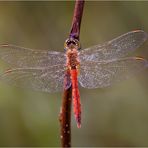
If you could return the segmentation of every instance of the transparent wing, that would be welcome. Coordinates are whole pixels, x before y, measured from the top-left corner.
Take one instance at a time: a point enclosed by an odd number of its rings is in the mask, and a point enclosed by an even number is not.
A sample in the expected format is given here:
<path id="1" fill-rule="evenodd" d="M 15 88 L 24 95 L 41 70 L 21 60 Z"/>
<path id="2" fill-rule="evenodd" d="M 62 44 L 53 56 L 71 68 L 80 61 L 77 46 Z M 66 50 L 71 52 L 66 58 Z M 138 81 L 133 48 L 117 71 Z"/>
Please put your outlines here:
<path id="1" fill-rule="evenodd" d="M 90 61 L 97 61 L 110 60 L 112 59 L 124 57 L 140 46 L 148 37 L 147 33 L 141 30 L 136 30 L 138 31 L 132 31 L 122 35 L 116 38 L 101 45 L 97 45 L 80 51 L 79 56 L 81 62 Z"/>
<path id="2" fill-rule="evenodd" d="M 84 64 L 81 64 L 80 70 L 79 81 L 82 87 L 89 88 L 100 88 L 109 86 L 114 83 L 124 80 L 136 73 L 137 73 L 148 66 L 148 61 L 144 59 L 137 57 L 128 57 L 130 58 L 125 58 L 119 59 L 109 60 L 105 62 L 94 62 L 96 61 L 91 62 L 89 61 Z"/>
<path id="3" fill-rule="evenodd" d="M 27 88 L 32 89 L 39 91 L 50 92 L 54 92 L 59 91 L 63 89 L 63 85 L 65 73 L 65 66 L 63 65 L 57 65 L 46 68 L 41 67 L 35 68 L 19 68 L 7 70 L 4 74 L 1 75 L 1 79 L 3 79 L 9 83 L 13 85 Z"/>
<path id="4" fill-rule="evenodd" d="M 1 75 L 0 78 L 5 80 L 14 85 L 18 85 L 19 83 L 19 86 L 29 88 L 33 88 L 34 90 L 50 92 L 54 92 L 57 91 L 62 90 L 65 73 L 65 66 L 66 58 L 64 54 L 64 53 L 52 51 L 40 50 L 35 50 L 16 46 L 12 45 L 0 45 L 0 58 L 9 64 L 10 70 L 8 70 Z M 68 89 L 71 84 L 71 82 L 67 82 L 66 87 Z"/>
<path id="5" fill-rule="evenodd" d="M 46 67 L 58 64 L 64 64 L 66 60 L 64 53 L 60 52 L 51 51 L 45 50 L 38 50 L 26 48 L 16 46 L 12 45 L 8 45 L 2 44 L 4 45 L 0 45 L 0 58 L 8 63 L 12 66 L 17 67 Z"/>

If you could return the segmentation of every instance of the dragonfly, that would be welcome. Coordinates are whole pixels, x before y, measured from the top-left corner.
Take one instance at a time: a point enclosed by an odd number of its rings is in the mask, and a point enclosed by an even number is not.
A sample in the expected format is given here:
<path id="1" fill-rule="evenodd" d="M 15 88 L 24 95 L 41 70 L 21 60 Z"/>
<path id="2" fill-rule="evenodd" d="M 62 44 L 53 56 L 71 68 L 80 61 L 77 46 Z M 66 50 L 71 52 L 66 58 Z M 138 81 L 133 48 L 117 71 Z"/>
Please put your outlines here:
<path id="1" fill-rule="evenodd" d="M 80 95 L 78 86 L 78 82 L 82 87 L 90 89 L 101 88 L 107 87 L 126 79 L 131 76 L 148 67 L 148 62 L 146 59 L 139 57 L 130 57 L 129 54 L 131 53 L 146 41 L 148 37 L 147 33 L 141 30 L 135 30 L 124 34 L 110 41 L 100 44 L 81 50 L 80 43 L 77 39 L 70 37 L 65 41 L 64 46 L 65 52 L 59 52 L 55 51 L 43 50 L 30 49 L 7 44 L 0 45 L 0 58 L 4 61 L 10 65 L 10 69 L 5 70 L 0 76 L 3 79 L 16 86 L 20 85 L 22 87 L 33 88 L 34 90 L 48 92 L 50 93 L 59 91 L 66 90 L 72 86 L 72 92 L 73 110 L 78 128 L 81 127 L 81 110 Z"/>

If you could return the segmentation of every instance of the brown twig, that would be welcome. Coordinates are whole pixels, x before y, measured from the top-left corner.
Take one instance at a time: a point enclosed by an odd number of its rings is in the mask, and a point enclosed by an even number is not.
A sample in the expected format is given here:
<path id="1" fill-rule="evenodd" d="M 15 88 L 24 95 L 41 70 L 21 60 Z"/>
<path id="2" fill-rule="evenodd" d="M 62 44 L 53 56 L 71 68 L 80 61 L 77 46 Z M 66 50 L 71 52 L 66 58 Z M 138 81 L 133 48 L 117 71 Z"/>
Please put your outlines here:
<path id="1" fill-rule="evenodd" d="M 84 4 L 84 0 L 76 0 L 74 12 L 72 23 L 71 32 L 70 33 L 70 37 L 71 37 L 75 38 L 79 40 L 80 32 L 81 19 L 82 17 Z"/>
<path id="2" fill-rule="evenodd" d="M 61 133 L 61 137 L 60 135 L 62 147 L 71 147 L 71 112 L 72 96 L 72 87 L 68 88 L 70 89 L 65 89 L 64 92 L 62 100 L 62 105 L 60 113 L 60 118 Z M 72 25 L 69 37 L 71 37 L 79 40 L 80 30 L 81 20 L 83 11 L 84 1 L 85 0 L 76 0 L 75 5 L 74 13 L 72 23 Z M 68 77 L 65 77 L 65 81 L 67 82 Z"/>

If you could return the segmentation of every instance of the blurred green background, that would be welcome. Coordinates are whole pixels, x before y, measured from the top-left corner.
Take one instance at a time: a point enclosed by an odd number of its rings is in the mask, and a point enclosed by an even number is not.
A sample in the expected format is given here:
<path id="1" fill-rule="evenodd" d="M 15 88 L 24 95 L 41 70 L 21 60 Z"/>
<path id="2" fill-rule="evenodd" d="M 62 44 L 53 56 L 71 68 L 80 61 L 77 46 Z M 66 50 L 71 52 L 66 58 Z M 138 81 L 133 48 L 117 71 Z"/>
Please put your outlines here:
<path id="1" fill-rule="evenodd" d="M 72 146 L 148 146 L 148 71 L 147 69 L 139 75 L 128 80 L 115 85 L 110 88 L 89 90 L 80 88 L 82 107 L 82 128 L 77 129 L 75 121 L 72 114 Z M 60 146 L 60 135 L 59 122 L 58 118 L 61 104 L 62 93 L 51 94 L 39 92 L 30 91 L 10 86 L 0 81 L 0 146 Z M 28 2 L 23 2 L 0 2 L 0 43 L 8 43 L 30 48 L 41 49 L 46 49 L 59 51 L 63 51 L 63 44 L 69 33 L 70 29 L 74 6 L 74 2 Z M 148 32 L 148 2 L 105 2 L 97 1 L 95 2 L 86 2 L 85 4 L 82 22 L 80 39 L 81 39 L 82 48 L 88 47 L 96 44 L 105 42 L 131 30 L 141 29 Z M 148 41 L 135 52 L 132 54 L 142 56 L 148 59 Z"/>

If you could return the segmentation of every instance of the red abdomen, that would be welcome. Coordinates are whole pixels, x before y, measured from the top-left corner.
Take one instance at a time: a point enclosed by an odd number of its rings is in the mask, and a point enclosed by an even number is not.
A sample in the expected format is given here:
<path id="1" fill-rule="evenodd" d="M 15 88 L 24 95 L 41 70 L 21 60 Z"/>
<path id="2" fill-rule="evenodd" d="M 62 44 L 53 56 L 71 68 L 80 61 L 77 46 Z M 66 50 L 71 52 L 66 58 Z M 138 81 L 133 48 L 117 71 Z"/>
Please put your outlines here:
<path id="1" fill-rule="evenodd" d="M 78 128 L 82 127 L 81 126 L 81 106 L 80 99 L 80 95 L 78 87 L 78 81 L 77 76 L 78 74 L 77 69 L 72 69 L 70 70 L 71 78 L 72 86 L 72 90 L 73 104 L 75 119 L 76 119 Z"/>

